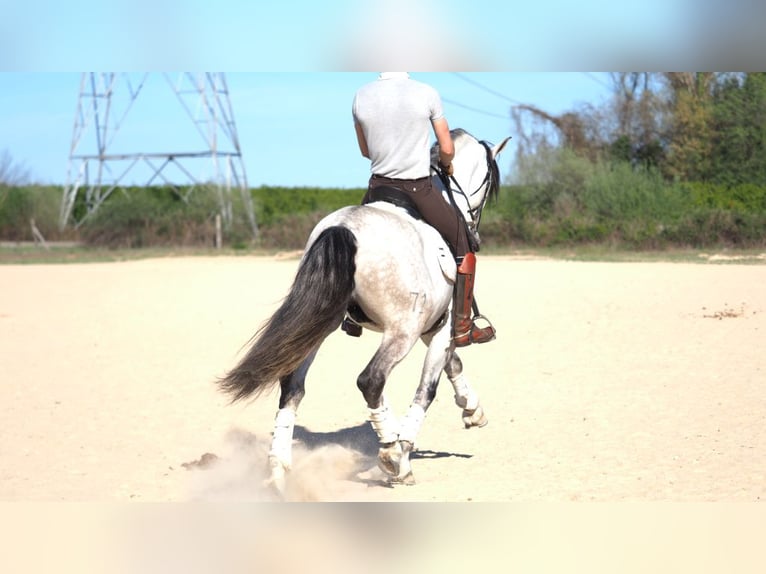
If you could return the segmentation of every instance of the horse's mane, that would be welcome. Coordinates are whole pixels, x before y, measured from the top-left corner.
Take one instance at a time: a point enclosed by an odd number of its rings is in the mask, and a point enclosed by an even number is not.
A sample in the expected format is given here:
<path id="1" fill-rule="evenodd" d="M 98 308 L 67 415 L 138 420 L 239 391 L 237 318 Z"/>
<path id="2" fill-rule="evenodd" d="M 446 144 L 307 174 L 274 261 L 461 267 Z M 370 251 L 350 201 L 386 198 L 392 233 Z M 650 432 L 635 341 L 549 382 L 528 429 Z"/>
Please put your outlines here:
<path id="1" fill-rule="evenodd" d="M 457 143 L 457 141 L 463 141 L 464 138 L 471 138 L 477 141 L 479 140 L 476 138 L 463 128 L 454 128 L 450 132 L 454 141 Z"/>
<path id="2" fill-rule="evenodd" d="M 467 131 L 461 128 L 450 129 L 450 131 L 455 147 L 456 151 L 465 144 L 467 138 L 478 142 L 479 140 L 472 135 Z M 431 151 L 431 156 L 432 164 L 436 165 L 439 159 L 438 152 L 439 154 L 439 147 L 438 142 L 433 144 Z"/>

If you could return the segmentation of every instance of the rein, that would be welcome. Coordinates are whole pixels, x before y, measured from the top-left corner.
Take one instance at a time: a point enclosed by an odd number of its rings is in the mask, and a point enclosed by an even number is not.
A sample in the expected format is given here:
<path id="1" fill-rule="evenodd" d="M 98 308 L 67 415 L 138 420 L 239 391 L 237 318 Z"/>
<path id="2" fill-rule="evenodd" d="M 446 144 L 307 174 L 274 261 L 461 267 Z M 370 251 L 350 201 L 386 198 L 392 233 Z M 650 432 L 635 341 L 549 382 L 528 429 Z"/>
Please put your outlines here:
<path id="1" fill-rule="evenodd" d="M 454 198 L 453 186 L 450 184 L 453 183 L 459 193 L 466 199 L 467 211 L 471 219 L 470 223 L 466 222 L 468 226 L 478 232 L 482 212 L 488 198 L 492 193 L 492 189 L 498 185 L 499 177 L 498 168 L 491 155 L 491 146 L 485 141 L 481 141 L 482 146 L 485 148 L 487 160 L 487 172 L 484 178 L 477 188 L 469 194 L 464 191 L 454 176 L 449 176 L 440 169 L 437 164 L 434 168 L 447 191 L 451 204 L 461 213 Z M 479 206 L 472 208 L 469 199 L 486 186 L 487 190 Z"/>
<path id="2" fill-rule="evenodd" d="M 469 194 L 464 191 L 455 177 L 448 175 L 437 166 L 433 166 L 447 192 L 450 202 L 462 220 L 468 231 L 467 235 L 474 251 L 478 251 L 478 230 L 483 209 L 490 195 L 497 194 L 495 190 L 499 184 L 499 169 L 492 157 L 491 145 L 486 140 L 479 141 L 485 149 L 487 162 L 487 172 L 484 178 L 477 188 Z M 455 200 L 454 194 L 451 183 L 454 183 L 457 190 L 465 199 L 468 213 L 471 219 L 470 223 L 466 221 Z M 486 192 L 479 206 L 472 208 L 469 199 L 486 186 Z M 472 302 L 472 309 L 475 316 L 481 316 L 476 297 Z"/>

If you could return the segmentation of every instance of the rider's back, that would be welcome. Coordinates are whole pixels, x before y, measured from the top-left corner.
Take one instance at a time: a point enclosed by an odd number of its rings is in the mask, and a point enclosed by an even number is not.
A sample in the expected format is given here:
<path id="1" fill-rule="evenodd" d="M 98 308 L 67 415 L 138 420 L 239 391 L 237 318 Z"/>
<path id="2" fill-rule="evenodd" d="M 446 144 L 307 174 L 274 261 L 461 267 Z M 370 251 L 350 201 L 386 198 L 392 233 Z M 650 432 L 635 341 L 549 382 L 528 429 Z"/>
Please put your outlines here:
<path id="1" fill-rule="evenodd" d="M 440 99 L 435 89 L 428 85 L 411 79 L 405 76 L 373 81 L 363 86 L 356 92 L 353 105 L 354 116 L 364 131 L 370 153 L 371 173 L 381 176 L 399 179 L 418 179 L 429 175 L 430 157 L 431 120 L 439 118 L 443 115 Z"/>

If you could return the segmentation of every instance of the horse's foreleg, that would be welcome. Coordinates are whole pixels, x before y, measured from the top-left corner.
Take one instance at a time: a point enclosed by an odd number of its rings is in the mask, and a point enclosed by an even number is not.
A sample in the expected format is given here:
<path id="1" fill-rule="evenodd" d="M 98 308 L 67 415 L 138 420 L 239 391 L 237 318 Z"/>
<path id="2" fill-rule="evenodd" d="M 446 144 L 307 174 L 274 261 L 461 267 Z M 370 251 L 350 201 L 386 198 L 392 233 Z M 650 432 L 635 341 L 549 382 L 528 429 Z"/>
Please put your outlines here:
<path id="1" fill-rule="evenodd" d="M 466 429 L 474 427 L 483 427 L 489 422 L 480 403 L 478 395 L 469 385 L 463 372 L 463 366 L 461 361 L 456 352 L 453 350 L 444 370 L 452 384 L 455 392 L 454 398 L 457 406 L 463 409 L 462 418 Z"/>
<path id="2" fill-rule="evenodd" d="M 402 456 L 402 448 L 399 442 L 399 423 L 390 406 L 386 403 L 383 392 L 386 381 L 392 369 L 403 359 L 413 346 L 416 339 L 404 334 L 396 336 L 386 334 L 374 357 L 359 376 L 357 380 L 357 385 L 363 395 L 368 407 L 371 424 L 377 435 L 380 446 L 378 459 L 380 468 L 390 475 L 395 477 L 400 476 L 400 466 L 399 462 Z"/>
<path id="3" fill-rule="evenodd" d="M 280 379 L 280 390 L 279 409 L 276 414 L 269 457 L 270 477 L 267 482 L 274 485 L 280 492 L 284 492 L 286 472 L 292 467 L 292 446 L 294 427 L 298 407 L 305 394 L 305 379 L 309 368 L 315 357 L 316 352 L 312 352 L 303 362 L 296 371 Z"/>
<path id="4" fill-rule="evenodd" d="M 400 440 L 409 442 L 414 445 L 418 433 L 425 417 L 426 412 L 435 398 L 442 370 L 445 368 L 450 345 L 450 326 L 446 326 L 434 334 L 423 336 L 422 340 L 428 347 L 421 374 L 420 382 L 410 407 L 402 421 L 400 433 Z"/>
<path id="5" fill-rule="evenodd" d="M 387 449 L 381 449 L 380 457 L 382 468 L 392 475 L 392 481 L 408 484 L 415 483 L 411 468 L 410 455 L 414 450 L 416 439 L 424 420 L 426 412 L 435 398 L 441 372 L 445 365 L 450 343 L 450 333 L 448 328 L 434 335 L 428 335 L 421 338 L 429 346 L 421 375 L 420 382 L 412 402 L 399 427 L 398 442 L 392 445 Z"/>

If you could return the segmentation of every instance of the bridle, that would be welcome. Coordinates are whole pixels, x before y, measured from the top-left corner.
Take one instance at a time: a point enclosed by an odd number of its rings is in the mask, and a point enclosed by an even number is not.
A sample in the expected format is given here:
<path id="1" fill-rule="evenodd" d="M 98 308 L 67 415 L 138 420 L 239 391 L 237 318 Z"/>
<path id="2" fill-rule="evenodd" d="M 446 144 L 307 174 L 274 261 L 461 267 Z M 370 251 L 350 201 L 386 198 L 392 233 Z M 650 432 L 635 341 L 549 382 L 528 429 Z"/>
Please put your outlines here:
<path id="1" fill-rule="evenodd" d="M 483 140 L 479 142 L 485 148 L 487 163 L 487 171 L 484 178 L 474 191 L 467 193 L 463 190 L 456 178 L 452 175 L 447 175 L 442 169 L 437 166 L 433 166 L 444 186 L 451 202 L 454 207 L 460 211 L 454 198 L 453 184 L 458 193 L 463 196 L 465 200 L 470 221 L 465 222 L 469 228 L 478 233 L 482 213 L 488 198 L 492 195 L 496 195 L 499 184 L 499 169 L 492 156 L 492 146 L 487 141 Z M 470 198 L 486 187 L 486 192 L 480 204 L 476 208 L 471 208 Z"/>

